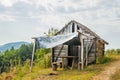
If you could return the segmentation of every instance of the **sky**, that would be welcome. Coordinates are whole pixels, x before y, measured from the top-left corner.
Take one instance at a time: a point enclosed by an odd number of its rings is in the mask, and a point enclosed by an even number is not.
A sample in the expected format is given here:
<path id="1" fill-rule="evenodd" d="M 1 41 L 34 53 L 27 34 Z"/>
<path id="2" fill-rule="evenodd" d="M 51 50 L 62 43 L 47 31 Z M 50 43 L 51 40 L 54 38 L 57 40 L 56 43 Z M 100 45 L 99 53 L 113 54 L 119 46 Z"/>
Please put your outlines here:
<path id="1" fill-rule="evenodd" d="M 54 28 L 60 29 L 71 20 L 76 20 L 76 21 L 81 23 L 81 24 L 85 25 L 93 31 L 95 32 L 101 37 L 109 43 L 110 44 L 106 46 L 107 49 L 116 48 L 120 48 L 120 0 L 0 0 L 0 45 L 11 42 L 24 41 L 30 42 L 34 41 L 30 38 L 35 37 L 43 36 L 44 32 L 47 32 L 49 28 L 53 27 Z"/>

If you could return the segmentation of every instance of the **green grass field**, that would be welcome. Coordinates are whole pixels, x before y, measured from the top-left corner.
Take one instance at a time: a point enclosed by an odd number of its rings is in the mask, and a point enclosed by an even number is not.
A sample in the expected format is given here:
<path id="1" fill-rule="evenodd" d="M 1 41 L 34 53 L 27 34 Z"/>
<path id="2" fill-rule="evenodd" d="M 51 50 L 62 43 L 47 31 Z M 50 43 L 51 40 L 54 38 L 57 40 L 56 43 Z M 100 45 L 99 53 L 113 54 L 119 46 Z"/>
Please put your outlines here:
<path id="1" fill-rule="evenodd" d="M 39 68 L 38 66 L 34 66 L 33 69 L 33 70 L 31 73 L 29 70 L 29 66 L 19 67 L 21 68 L 17 70 L 16 68 L 12 69 L 11 70 L 10 72 L 6 73 L 2 73 L 0 76 L 0 80 L 91 80 L 93 76 L 97 75 L 98 74 L 102 71 L 103 71 L 105 66 L 107 66 L 112 62 L 120 59 L 120 55 L 106 55 L 106 57 L 104 57 L 101 63 L 94 64 L 84 68 L 84 70 L 80 71 L 76 69 L 70 70 L 71 69 L 67 69 L 63 70 L 58 68 L 58 70 L 56 71 L 52 71 L 52 69 L 50 68 L 42 69 L 44 68 Z M 51 73 L 58 74 L 56 75 L 48 75 Z M 111 77 L 111 80 L 113 80 L 112 77 L 114 77 L 117 75 L 114 75 Z M 117 78 L 118 78 L 120 77 L 117 77 L 116 76 L 116 80 L 118 80 Z M 120 71 L 119 71 L 115 74 L 118 74 Z M 9 79 L 6 79 L 7 78 Z"/>

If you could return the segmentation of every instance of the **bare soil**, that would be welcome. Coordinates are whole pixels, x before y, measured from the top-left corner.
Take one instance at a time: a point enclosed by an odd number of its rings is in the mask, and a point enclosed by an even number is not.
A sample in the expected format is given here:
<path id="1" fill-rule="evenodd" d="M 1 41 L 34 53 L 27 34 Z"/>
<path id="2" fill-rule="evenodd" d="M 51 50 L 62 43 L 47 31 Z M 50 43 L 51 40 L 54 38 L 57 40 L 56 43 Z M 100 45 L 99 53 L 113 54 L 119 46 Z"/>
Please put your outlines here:
<path id="1" fill-rule="evenodd" d="M 115 74 L 117 70 L 120 70 L 120 59 L 119 61 L 115 61 L 110 64 L 110 65 L 105 67 L 103 71 L 102 71 L 97 75 L 92 78 L 92 80 L 110 80 L 110 77 Z"/>

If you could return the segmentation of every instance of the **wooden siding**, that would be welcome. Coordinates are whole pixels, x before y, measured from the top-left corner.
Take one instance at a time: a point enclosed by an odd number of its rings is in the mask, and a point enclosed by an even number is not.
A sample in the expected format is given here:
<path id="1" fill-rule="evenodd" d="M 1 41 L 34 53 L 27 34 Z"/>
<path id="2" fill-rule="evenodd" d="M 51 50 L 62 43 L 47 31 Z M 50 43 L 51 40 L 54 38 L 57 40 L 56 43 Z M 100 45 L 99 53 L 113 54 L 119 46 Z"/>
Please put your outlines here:
<path id="1" fill-rule="evenodd" d="M 68 53 L 68 46 L 67 45 L 59 45 L 59 46 L 54 47 L 54 60 L 56 60 L 57 57 L 58 56 L 58 59 L 57 60 L 59 62 L 63 60 L 61 58 L 59 58 L 60 56 L 67 56 L 67 53 Z M 60 52 L 60 55 L 58 56 L 59 53 Z M 63 46 L 63 48 L 62 47 Z M 61 49 L 62 48 L 62 49 Z M 61 50 L 61 51 L 60 50 Z"/>
<path id="2" fill-rule="evenodd" d="M 107 44 L 107 42 L 100 38 L 97 34 L 93 32 L 85 26 L 74 21 L 72 21 L 68 23 L 64 28 L 59 31 L 56 35 L 62 35 L 71 33 L 76 32 L 79 30 L 81 32 L 80 34 L 79 32 L 78 37 L 75 37 L 78 39 L 74 40 L 72 38 L 72 41 L 75 41 L 73 42 L 72 43 L 70 39 L 69 42 L 69 43 L 62 48 L 63 44 L 55 47 L 53 50 L 53 57 L 51 58 L 54 58 L 55 61 L 60 51 L 60 55 L 58 56 L 76 56 L 78 57 L 75 62 L 75 65 L 78 65 L 79 62 L 82 63 L 82 61 L 85 63 L 85 60 L 88 64 L 91 63 L 96 62 L 97 57 L 98 58 L 102 59 L 100 58 L 104 56 L 105 44 Z M 86 34 L 82 36 L 84 36 L 83 43 L 83 60 L 82 60 L 81 53 L 82 53 L 81 48 L 81 44 L 80 39 L 82 38 L 80 38 L 81 33 L 83 34 Z M 69 65 L 67 66 L 71 65 L 69 64 L 71 61 L 71 59 L 66 59 L 65 57 L 65 65 Z M 61 58 L 58 57 L 57 61 L 62 61 Z M 79 42 L 79 44 L 75 45 L 75 43 L 74 42 L 78 43 Z"/>
<path id="3" fill-rule="evenodd" d="M 88 55 L 88 63 L 92 63 L 96 61 L 96 45 L 94 43 L 91 49 L 89 54 Z"/>

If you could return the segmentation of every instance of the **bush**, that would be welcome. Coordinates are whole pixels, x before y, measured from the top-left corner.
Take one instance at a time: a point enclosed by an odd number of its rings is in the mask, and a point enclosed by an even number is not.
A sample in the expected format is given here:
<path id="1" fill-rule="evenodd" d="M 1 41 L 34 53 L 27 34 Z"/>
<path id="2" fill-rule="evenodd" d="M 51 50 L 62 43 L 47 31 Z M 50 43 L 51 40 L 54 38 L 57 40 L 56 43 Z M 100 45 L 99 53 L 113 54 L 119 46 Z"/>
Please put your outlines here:
<path id="1" fill-rule="evenodd" d="M 49 54 L 44 55 L 43 59 L 40 59 L 40 60 L 36 62 L 36 66 L 39 66 L 41 68 L 47 68 L 51 67 L 51 53 L 47 53 Z M 37 62 L 38 62 L 38 63 L 37 64 Z"/>
<path id="2" fill-rule="evenodd" d="M 105 57 L 100 57 L 97 59 L 97 63 L 101 64 L 105 64 L 110 62 L 112 59 L 109 57 L 103 56 Z"/>
<path id="3" fill-rule="evenodd" d="M 35 61 L 35 65 L 39 67 L 40 68 L 47 68 L 51 67 L 51 49 L 46 49 L 40 48 L 42 49 L 38 49 L 36 52 L 35 59 L 36 57 Z"/>

